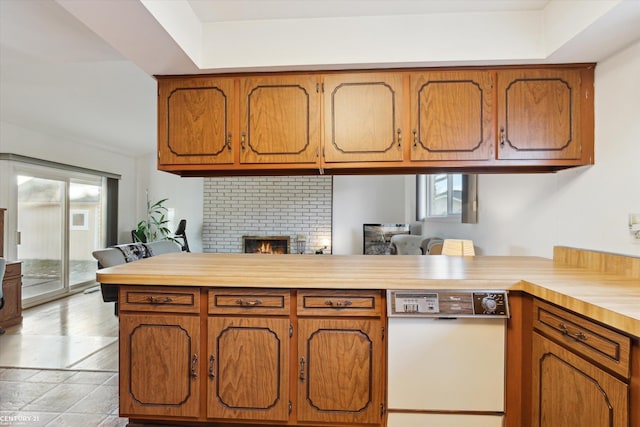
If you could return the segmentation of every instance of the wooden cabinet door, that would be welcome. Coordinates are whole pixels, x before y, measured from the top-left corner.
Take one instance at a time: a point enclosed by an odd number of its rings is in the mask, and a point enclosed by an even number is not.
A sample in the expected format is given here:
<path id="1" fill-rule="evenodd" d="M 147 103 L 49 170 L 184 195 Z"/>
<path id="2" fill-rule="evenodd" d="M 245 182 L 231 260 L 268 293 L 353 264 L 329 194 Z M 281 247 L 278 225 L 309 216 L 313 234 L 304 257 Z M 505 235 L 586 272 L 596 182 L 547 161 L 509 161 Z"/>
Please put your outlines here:
<path id="1" fill-rule="evenodd" d="M 364 73 L 362 74 L 337 74 L 324 76 L 323 84 L 324 88 L 324 162 L 352 162 L 403 161 L 402 138 L 403 102 L 402 73 Z"/>
<path id="2" fill-rule="evenodd" d="M 411 74 L 410 93 L 412 131 L 411 140 L 411 160 L 455 161 L 464 160 L 493 160 L 493 121 L 494 109 L 492 73 L 485 71 L 446 71 L 444 72 L 428 72 Z"/>
<path id="3" fill-rule="evenodd" d="M 283 421 L 288 420 L 289 408 L 289 357 L 290 343 L 289 331 L 290 321 L 284 318 L 236 317 L 209 317 L 208 355 L 208 379 L 207 416 L 213 418 Z"/>
<path id="4" fill-rule="evenodd" d="M 502 70 L 497 72 L 498 136 L 498 159 L 539 159 L 543 160 L 562 159 L 580 159 L 582 154 L 581 145 L 581 116 L 580 112 L 581 84 L 580 72 L 575 70 L 548 69 L 550 70 Z"/>
<path id="5" fill-rule="evenodd" d="M 305 76 L 264 77 L 244 78 L 240 80 L 240 115 L 241 145 L 240 162 L 260 164 L 269 163 L 301 163 L 308 164 L 319 163 L 320 131 L 320 116 L 317 77 L 313 75 Z"/>
<path id="6" fill-rule="evenodd" d="M 536 333 L 533 333 L 533 405 L 532 426 L 539 427 L 628 427 L 629 411 L 628 403 L 629 397 L 628 386 L 584 359 Z"/>
<path id="7" fill-rule="evenodd" d="M 158 145 L 160 165 L 195 164 L 231 164 L 234 160 L 232 144 L 239 136 L 233 132 L 233 128 L 234 80 L 230 78 L 206 78 L 192 77 L 181 79 L 161 79 L 158 83 Z"/>
<path id="8" fill-rule="evenodd" d="M 302 422 L 321 422 L 346 424 L 350 423 L 377 424 L 381 423 L 381 406 L 383 399 L 383 369 L 382 324 L 380 320 L 332 319 L 311 318 L 299 320 L 298 351 L 298 382 L 297 419 Z"/>
<path id="9" fill-rule="evenodd" d="M 134 314 L 120 313 L 120 384 L 119 405 L 120 415 L 124 417 L 151 416 L 197 418 L 199 414 L 200 396 L 200 355 L 200 322 L 198 316 L 159 314 Z"/>

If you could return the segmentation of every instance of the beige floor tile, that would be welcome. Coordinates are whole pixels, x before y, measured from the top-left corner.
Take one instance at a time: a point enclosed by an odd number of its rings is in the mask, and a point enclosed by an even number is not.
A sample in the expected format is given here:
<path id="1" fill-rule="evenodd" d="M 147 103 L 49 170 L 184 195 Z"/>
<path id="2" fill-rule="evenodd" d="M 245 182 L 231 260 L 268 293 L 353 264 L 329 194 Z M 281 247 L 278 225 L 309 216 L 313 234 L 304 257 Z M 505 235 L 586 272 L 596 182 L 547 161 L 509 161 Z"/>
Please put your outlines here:
<path id="1" fill-rule="evenodd" d="M 61 383 L 73 376 L 76 375 L 76 371 L 54 370 L 41 370 L 35 375 L 34 375 L 25 380 L 31 382 L 58 383 Z"/>
<path id="2" fill-rule="evenodd" d="M 78 413 L 111 414 L 118 409 L 118 388 L 114 386 L 100 386 L 66 411 L 69 413 Z"/>
<path id="3" fill-rule="evenodd" d="M 106 416 L 102 414 L 80 414 L 64 413 L 61 414 L 46 425 L 48 427 L 85 427 L 98 426 L 105 420 Z"/>
<path id="4" fill-rule="evenodd" d="M 35 369 L 20 369 L 6 368 L 0 375 L 0 381 L 20 381 L 25 380 L 37 374 L 42 371 Z"/>
<path id="5" fill-rule="evenodd" d="M 81 371 L 65 380 L 66 383 L 83 384 L 89 384 L 100 385 L 104 383 L 112 377 L 114 373 L 112 372 L 99 372 L 85 371 Z"/>
<path id="6" fill-rule="evenodd" d="M 22 382 L 0 381 L 0 410 L 7 411 L 15 411 L 20 410 L 43 395 L 47 392 L 56 387 L 56 383 L 40 383 Z"/>
<path id="7" fill-rule="evenodd" d="M 69 384 L 63 383 L 57 385 L 53 388 L 23 408 L 24 410 L 31 411 L 63 412 L 67 410 L 95 389 L 95 385 L 83 384 Z"/>

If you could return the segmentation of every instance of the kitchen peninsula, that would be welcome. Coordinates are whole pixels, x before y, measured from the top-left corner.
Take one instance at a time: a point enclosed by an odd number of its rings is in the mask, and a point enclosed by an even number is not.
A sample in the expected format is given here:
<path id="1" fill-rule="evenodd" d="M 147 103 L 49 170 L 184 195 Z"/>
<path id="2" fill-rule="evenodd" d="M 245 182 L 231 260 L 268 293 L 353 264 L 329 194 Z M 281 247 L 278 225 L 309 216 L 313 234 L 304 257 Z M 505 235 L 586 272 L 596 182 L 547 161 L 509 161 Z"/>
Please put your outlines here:
<path id="1" fill-rule="evenodd" d="M 324 425 L 385 426 L 386 326 L 385 289 L 464 289 L 509 290 L 511 314 L 507 328 L 507 389 L 505 426 L 537 425 L 543 411 L 546 417 L 561 416 L 566 409 L 550 407 L 543 394 L 554 393 L 535 359 L 550 354 L 574 358 L 561 366 L 585 367 L 604 387 L 604 397 L 612 402 L 609 416 L 615 426 L 638 426 L 640 401 L 640 259 L 556 246 L 553 260 L 535 257 L 351 256 L 216 254 L 179 253 L 162 255 L 97 271 L 97 281 L 109 285 L 120 285 L 120 413 L 133 423 L 163 421 L 223 426 L 225 422 L 279 425 Z M 593 395 L 594 408 L 603 395 Z"/>

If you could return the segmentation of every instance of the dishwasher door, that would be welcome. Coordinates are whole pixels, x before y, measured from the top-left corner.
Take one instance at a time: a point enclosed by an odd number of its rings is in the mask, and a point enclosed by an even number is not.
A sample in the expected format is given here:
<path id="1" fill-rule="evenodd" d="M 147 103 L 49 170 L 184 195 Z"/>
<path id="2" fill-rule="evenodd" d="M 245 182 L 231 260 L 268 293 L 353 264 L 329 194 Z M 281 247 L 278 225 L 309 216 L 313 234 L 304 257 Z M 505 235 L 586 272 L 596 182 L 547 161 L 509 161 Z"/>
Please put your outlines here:
<path id="1" fill-rule="evenodd" d="M 461 414 L 463 420 L 475 415 L 500 418 L 504 412 L 506 319 L 482 318 L 460 318 L 454 319 L 393 317 L 389 319 L 388 338 L 388 408 L 391 420 L 394 413 Z"/>

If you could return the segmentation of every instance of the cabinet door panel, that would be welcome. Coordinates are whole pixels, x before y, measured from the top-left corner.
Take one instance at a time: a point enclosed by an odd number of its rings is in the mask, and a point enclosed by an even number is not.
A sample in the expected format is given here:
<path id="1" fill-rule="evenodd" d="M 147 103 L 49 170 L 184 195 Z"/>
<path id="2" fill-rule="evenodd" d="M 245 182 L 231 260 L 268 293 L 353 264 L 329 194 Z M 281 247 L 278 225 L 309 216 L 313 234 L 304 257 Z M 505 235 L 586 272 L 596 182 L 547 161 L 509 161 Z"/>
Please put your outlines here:
<path id="1" fill-rule="evenodd" d="M 150 415 L 184 417 L 198 417 L 199 405 L 199 387 L 198 372 L 200 352 L 199 321 L 198 317 L 192 316 L 152 315 L 124 314 L 120 316 L 120 411 L 121 416 Z"/>
<path id="2" fill-rule="evenodd" d="M 209 379 L 207 413 L 209 418 L 221 418 L 283 421 L 288 420 L 289 390 L 289 319 L 211 317 L 209 321 Z"/>
<path id="3" fill-rule="evenodd" d="M 241 101 L 240 105 L 241 123 L 241 163 L 317 163 L 319 158 L 320 125 L 319 98 L 315 76 L 285 76 L 281 77 L 247 78 L 241 80 Z"/>
<path id="4" fill-rule="evenodd" d="M 629 393 L 627 385 L 590 363 L 560 346 L 534 332 L 533 341 L 533 427 L 628 427 L 628 405 Z"/>
<path id="5" fill-rule="evenodd" d="M 498 159 L 577 159 L 581 158 L 580 111 L 581 83 L 579 71 L 574 70 L 552 70 L 500 70 L 497 75 L 499 146 Z"/>
<path id="6" fill-rule="evenodd" d="M 340 162 L 399 161 L 403 160 L 402 141 L 402 121 L 403 114 L 402 73 L 388 73 L 386 74 L 368 74 L 328 75 L 324 77 L 324 109 L 325 133 L 324 156 L 326 162 Z"/>
<path id="7" fill-rule="evenodd" d="M 239 135 L 233 135 L 231 119 L 234 83 L 232 79 L 191 78 L 191 79 L 159 80 L 158 133 L 159 164 L 233 164 L 232 140 Z"/>
<path id="8" fill-rule="evenodd" d="M 381 334 L 382 326 L 380 320 L 307 319 L 299 319 L 299 347 L 298 351 L 299 367 L 298 398 L 298 420 L 308 422 L 369 423 L 380 423 L 382 397 L 382 342 Z"/>
<path id="9" fill-rule="evenodd" d="M 411 74 L 412 141 L 411 160 L 489 160 L 493 158 L 493 89 L 491 72 L 460 72 L 452 71 L 450 72 L 432 72 Z"/>

